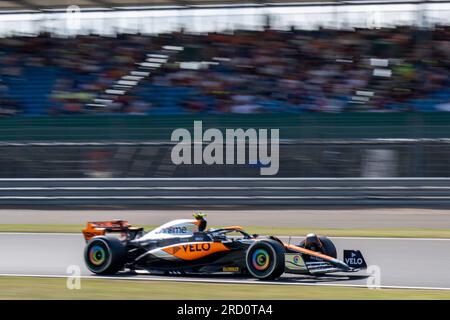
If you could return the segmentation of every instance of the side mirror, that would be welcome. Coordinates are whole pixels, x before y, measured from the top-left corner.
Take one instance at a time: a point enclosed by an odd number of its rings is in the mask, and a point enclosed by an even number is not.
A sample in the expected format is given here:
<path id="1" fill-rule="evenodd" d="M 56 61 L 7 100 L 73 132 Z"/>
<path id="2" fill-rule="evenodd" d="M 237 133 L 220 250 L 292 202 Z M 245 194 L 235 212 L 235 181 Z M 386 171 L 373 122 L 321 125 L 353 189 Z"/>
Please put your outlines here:
<path id="1" fill-rule="evenodd" d="M 256 238 L 259 237 L 259 234 L 252 234 L 252 237 Z"/>

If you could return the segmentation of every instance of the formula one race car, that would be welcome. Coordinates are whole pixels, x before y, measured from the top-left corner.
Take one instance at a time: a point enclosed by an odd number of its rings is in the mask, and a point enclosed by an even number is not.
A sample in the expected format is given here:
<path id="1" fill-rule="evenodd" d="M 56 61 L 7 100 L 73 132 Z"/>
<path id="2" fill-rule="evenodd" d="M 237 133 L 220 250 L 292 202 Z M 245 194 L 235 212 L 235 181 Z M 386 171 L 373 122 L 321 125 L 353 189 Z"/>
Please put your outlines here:
<path id="1" fill-rule="evenodd" d="M 132 271 L 145 270 L 151 273 L 174 274 L 200 274 L 221 272 L 246 274 L 261 279 L 276 279 L 284 273 L 319 275 L 334 272 L 352 272 L 364 269 L 368 266 L 359 250 L 343 250 L 344 261 L 337 259 L 337 251 L 331 240 L 326 237 L 309 234 L 297 245 L 285 243 L 273 236 L 250 235 L 239 226 L 235 226 L 206 230 L 206 221 L 203 214 L 196 214 L 193 219 L 182 219 L 169 222 L 149 232 L 144 232 L 143 228 L 133 227 L 123 220 L 96 222 L 89 222 L 83 232 L 87 244 L 85 248 L 84 257 L 88 269 L 95 274 L 114 274 L 124 269 Z"/>

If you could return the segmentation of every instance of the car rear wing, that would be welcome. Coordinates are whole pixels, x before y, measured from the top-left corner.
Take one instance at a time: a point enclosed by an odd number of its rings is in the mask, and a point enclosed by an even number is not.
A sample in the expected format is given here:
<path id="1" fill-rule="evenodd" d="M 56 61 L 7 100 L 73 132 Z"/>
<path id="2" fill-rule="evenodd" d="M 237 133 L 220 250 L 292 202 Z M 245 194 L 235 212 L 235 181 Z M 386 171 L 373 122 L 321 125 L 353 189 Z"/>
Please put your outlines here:
<path id="1" fill-rule="evenodd" d="M 92 238 L 96 236 L 106 235 L 110 235 L 118 237 L 122 241 L 134 239 L 136 235 L 143 231 L 143 227 L 134 227 L 124 220 L 117 219 L 115 220 L 107 221 L 103 221 L 87 222 L 86 228 L 82 230 L 82 232 L 86 242 Z"/>

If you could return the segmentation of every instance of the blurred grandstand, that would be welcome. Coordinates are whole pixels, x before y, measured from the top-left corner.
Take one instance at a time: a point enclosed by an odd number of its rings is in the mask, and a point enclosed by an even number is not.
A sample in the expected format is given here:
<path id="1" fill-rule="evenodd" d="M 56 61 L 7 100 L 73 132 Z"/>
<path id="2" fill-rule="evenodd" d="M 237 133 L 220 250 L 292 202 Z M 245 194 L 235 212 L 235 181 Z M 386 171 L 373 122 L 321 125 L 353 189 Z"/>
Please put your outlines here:
<path id="1" fill-rule="evenodd" d="M 131 34 L 120 34 L 115 38 L 90 35 L 56 39 L 45 33 L 35 37 L 11 37 L 0 39 L 1 95 L 3 114 L 45 115 L 52 114 L 128 114 L 257 113 L 348 112 L 357 111 L 380 112 L 423 111 L 450 111 L 450 27 L 437 27 L 430 31 L 409 27 L 398 27 L 391 29 L 359 29 L 350 31 L 323 29 L 311 31 L 297 30 L 273 30 L 255 31 L 235 30 L 232 34 L 212 33 L 201 35 L 178 32 L 151 36 Z M 178 49 L 169 54 L 163 48 L 171 46 Z"/>
<path id="2" fill-rule="evenodd" d="M 254 166 L 174 166 L 170 161 L 170 131 L 177 127 L 191 127 L 193 120 L 203 120 L 205 128 L 272 127 L 280 128 L 282 142 L 279 176 L 320 177 L 400 176 L 405 177 L 450 177 L 449 155 L 450 87 L 450 21 L 439 19 L 436 1 L 425 3 L 402 2 L 398 4 L 385 2 L 376 9 L 379 14 L 386 5 L 385 21 L 378 16 L 375 26 L 352 17 L 364 11 L 345 12 L 347 6 L 365 7 L 367 3 L 270 3 L 246 4 L 198 1 L 129 3 L 121 0 L 71 2 L 59 1 L 24 0 L 0 3 L 0 99 L 0 112 L 4 117 L 0 122 L 0 177 L 75 177 L 96 176 L 119 177 L 225 176 L 257 176 L 258 168 Z M 68 31 L 56 27 L 69 4 L 77 4 L 87 14 L 81 21 L 90 27 L 77 26 Z M 134 28 L 120 27 L 122 20 L 114 21 L 117 13 L 128 15 L 127 24 L 137 12 Z M 243 9 L 254 13 L 232 16 L 233 24 L 216 13 Z M 185 11 L 194 16 L 207 17 L 193 28 L 185 23 Z M 308 12 L 310 7 L 323 8 L 326 19 Z M 298 8 L 303 8 L 294 20 L 285 16 L 292 17 Z M 107 22 L 97 27 L 91 20 Z M 409 12 L 398 11 L 408 4 Z M 281 8 L 288 12 L 270 14 Z M 421 18 L 413 24 L 411 17 Z M 19 26 L 16 32 L 11 31 L 14 25 Z M 396 15 L 409 18 L 396 20 Z"/>

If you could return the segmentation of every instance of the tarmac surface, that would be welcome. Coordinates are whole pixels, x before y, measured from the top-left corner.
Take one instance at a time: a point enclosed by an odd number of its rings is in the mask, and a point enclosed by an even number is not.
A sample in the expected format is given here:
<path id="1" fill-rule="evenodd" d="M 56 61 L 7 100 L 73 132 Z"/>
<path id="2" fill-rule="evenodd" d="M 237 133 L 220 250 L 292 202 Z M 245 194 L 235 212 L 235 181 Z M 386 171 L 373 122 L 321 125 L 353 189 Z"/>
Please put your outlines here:
<path id="1" fill-rule="evenodd" d="M 394 228 L 405 227 L 445 229 L 450 227 L 450 210 L 438 208 L 431 209 L 415 208 L 395 208 L 365 207 L 337 208 L 329 207 L 325 209 L 316 208 L 296 209 L 260 209 L 256 208 L 248 209 L 218 209 L 204 210 L 198 207 L 168 210 L 164 209 L 129 210 L 112 206 L 108 209 L 88 209 L 80 210 L 58 209 L 43 209 L 39 210 L 25 209 L 0 209 L 0 224 L 84 224 L 88 221 L 103 220 L 118 218 L 124 219 L 135 225 L 159 225 L 173 219 L 190 218 L 194 211 L 201 211 L 206 214 L 209 225 L 219 226 L 226 225 L 259 226 L 266 226 L 300 228 L 308 227 L 325 228 Z"/>
<path id="2" fill-rule="evenodd" d="M 308 276 L 286 275 L 274 283 L 279 284 L 337 285 L 364 286 L 376 284 L 389 287 L 450 288 L 450 239 L 406 239 L 384 238 L 342 238 L 333 238 L 341 259 L 343 249 L 359 249 L 363 254 L 369 267 L 368 271 L 349 274 L 333 274 L 329 276 L 317 278 Z M 216 209 L 206 210 L 209 225 L 241 225 L 301 228 L 311 227 L 322 228 L 392 228 L 409 227 L 442 229 L 450 228 L 450 211 L 442 208 L 404 208 L 356 207 L 328 209 L 310 208 L 276 210 L 271 208 Z M 65 277 L 69 275 L 68 270 L 69 266 L 78 266 L 82 276 L 89 277 L 93 276 L 85 267 L 83 259 L 84 240 L 81 234 L 43 233 L 0 233 L 0 275 L 54 276 Z M 83 224 L 89 221 L 123 218 L 135 225 L 158 225 L 177 218 L 189 218 L 196 208 L 188 208 L 168 210 L 126 210 L 112 206 L 108 209 L 86 209 L 82 210 L 50 209 L 33 210 L 29 209 L 0 209 L 0 224 Z M 254 279 L 231 276 L 190 277 L 121 274 L 114 278 L 131 278 L 141 280 L 166 280 L 208 282 L 216 282 L 263 283 Z M 301 238 L 292 238 L 291 243 L 299 242 Z"/>
<path id="3" fill-rule="evenodd" d="M 379 285 L 383 287 L 399 287 L 436 289 L 440 288 L 450 290 L 450 275 L 448 268 L 450 264 L 450 239 L 404 239 L 382 238 L 332 238 L 338 249 L 338 257 L 342 258 L 342 249 L 357 249 L 361 250 L 369 267 L 370 274 L 366 271 L 349 274 L 334 274 L 324 277 L 317 278 L 308 276 L 286 275 L 280 279 L 271 283 L 278 284 L 367 286 L 372 285 Z M 73 271 L 73 265 L 81 271 L 81 275 L 87 277 L 93 276 L 86 268 L 83 261 L 83 249 L 85 244 L 81 234 L 0 233 L 0 275 L 54 276 L 61 277 L 69 276 Z M 124 273 L 115 277 L 116 279 L 123 278 L 141 280 L 161 280 L 203 282 L 215 282 L 264 283 L 255 279 L 232 276 L 159 276 L 138 274 L 138 275 Z M 295 243 L 298 239 L 290 239 Z"/>

